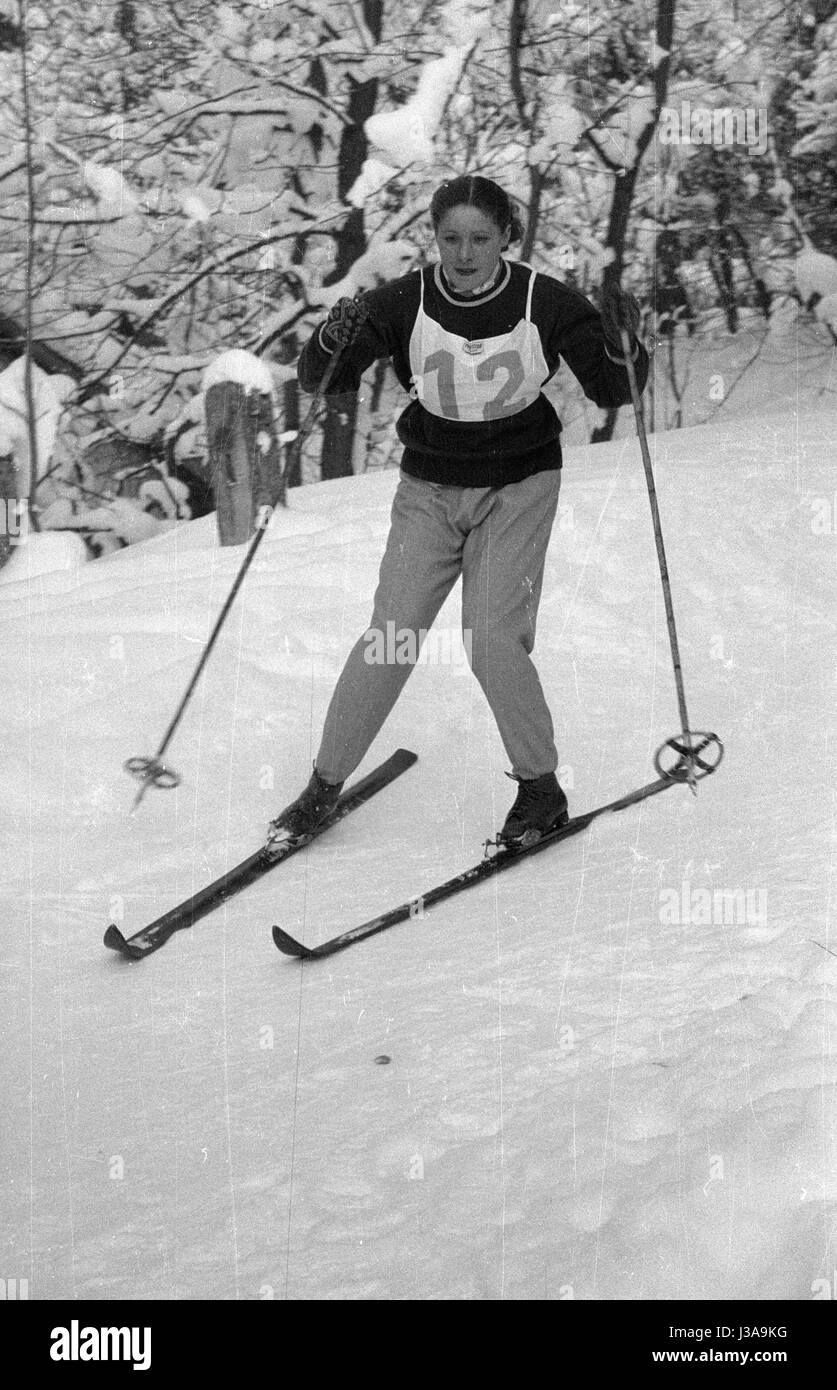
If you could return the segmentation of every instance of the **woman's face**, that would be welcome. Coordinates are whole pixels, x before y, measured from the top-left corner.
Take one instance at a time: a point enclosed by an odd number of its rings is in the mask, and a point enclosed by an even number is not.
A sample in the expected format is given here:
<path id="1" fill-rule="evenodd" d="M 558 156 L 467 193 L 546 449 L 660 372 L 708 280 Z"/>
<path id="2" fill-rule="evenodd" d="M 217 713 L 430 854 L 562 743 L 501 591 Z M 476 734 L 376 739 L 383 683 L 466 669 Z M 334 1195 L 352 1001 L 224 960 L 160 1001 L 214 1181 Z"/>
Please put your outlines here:
<path id="1" fill-rule="evenodd" d="M 444 213 L 436 231 L 436 239 L 444 272 L 449 284 L 458 291 L 467 291 L 476 288 L 489 278 L 497 267 L 501 252 L 507 246 L 511 228 L 499 229 L 493 219 L 474 206 L 460 205 Z"/>

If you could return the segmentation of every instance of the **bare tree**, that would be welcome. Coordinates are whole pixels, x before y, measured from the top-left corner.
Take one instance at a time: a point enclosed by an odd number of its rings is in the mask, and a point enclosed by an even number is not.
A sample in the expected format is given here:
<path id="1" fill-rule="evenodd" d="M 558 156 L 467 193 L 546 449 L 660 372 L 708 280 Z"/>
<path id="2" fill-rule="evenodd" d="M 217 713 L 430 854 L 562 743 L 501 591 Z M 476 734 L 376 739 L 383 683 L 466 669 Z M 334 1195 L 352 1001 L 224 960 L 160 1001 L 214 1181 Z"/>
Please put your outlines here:
<path id="1" fill-rule="evenodd" d="M 599 155 L 614 174 L 613 194 L 605 242 L 606 247 L 612 254 L 605 267 L 603 279 L 603 291 L 620 284 L 625 264 L 626 245 L 633 200 L 643 160 L 653 137 L 661 109 L 666 102 L 674 34 L 676 0 L 657 0 L 655 35 L 660 56 L 654 67 L 654 92 L 653 107 L 649 120 L 635 141 L 631 163 L 622 169 L 599 147 Z M 603 424 L 591 432 L 591 443 L 611 439 L 617 416 L 616 409 L 608 409 Z"/>
<path id="2" fill-rule="evenodd" d="M 349 77 L 351 87 L 347 110 L 348 119 L 341 136 L 338 158 L 338 197 L 344 199 L 361 172 L 369 150 L 363 123 L 374 113 L 380 82 L 376 76 L 359 82 Z M 357 394 L 352 393 L 326 397 L 321 458 L 321 476 L 324 480 L 352 474 L 352 449 L 358 410 Z M 352 208 L 336 235 L 336 257 L 334 269 L 324 284 L 339 282 L 368 247 L 363 208 Z M 374 41 L 380 43 L 383 20 L 383 0 L 362 0 L 362 10 L 365 23 Z"/>
<path id="3" fill-rule="evenodd" d="M 521 69 L 521 61 L 529 11 L 529 0 L 512 0 L 509 22 L 509 64 L 510 82 L 521 129 L 525 131 L 531 122 L 528 110 Z M 521 259 L 529 262 L 536 241 L 544 182 L 544 175 L 539 163 L 533 162 L 528 165 L 529 191 L 527 221 L 521 251 Z"/>
<path id="4" fill-rule="evenodd" d="M 26 166 L 27 216 L 27 242 L 25 266 L 25 298 L 24 389 L 26 406 L 30 472 L 28 487 L 28 508 L 30 525 L 36 533 L 40 528 L 35 502 L 39 473 L 38 445 L 32 365 L 32 344 L 33 338 L 32 307 L 34 287 L 35 225 L 35 198 L 33 172 L 32 127 L 29 87 L 28 58 L 28 0 L 18 0 L 21 64 L 21 86 Z"/>

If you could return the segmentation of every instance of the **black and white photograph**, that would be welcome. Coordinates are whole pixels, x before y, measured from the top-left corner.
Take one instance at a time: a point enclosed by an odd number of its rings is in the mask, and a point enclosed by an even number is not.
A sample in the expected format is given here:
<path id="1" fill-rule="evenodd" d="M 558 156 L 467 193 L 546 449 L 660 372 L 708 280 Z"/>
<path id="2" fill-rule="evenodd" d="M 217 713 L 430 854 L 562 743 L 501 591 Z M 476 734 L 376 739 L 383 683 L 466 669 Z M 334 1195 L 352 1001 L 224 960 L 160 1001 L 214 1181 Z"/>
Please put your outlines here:
<path id="1" fill-rule="evenodd" d="M 795 1363 L 788 1309 L 837 1300 L 837 0 L 0 0 L 0 736 L 2 1087 L 0 1300 L 55 1306 L 42 1361 L 154 1364 L 150 1329 L 173 1305 L 254 1302 L 511 1302 L 597 1305 L 594 1336 L 647 1370 L 658 1363 Z M 578 1314 L 567 1308 L 549 1326 L 572 1346 Z"/>

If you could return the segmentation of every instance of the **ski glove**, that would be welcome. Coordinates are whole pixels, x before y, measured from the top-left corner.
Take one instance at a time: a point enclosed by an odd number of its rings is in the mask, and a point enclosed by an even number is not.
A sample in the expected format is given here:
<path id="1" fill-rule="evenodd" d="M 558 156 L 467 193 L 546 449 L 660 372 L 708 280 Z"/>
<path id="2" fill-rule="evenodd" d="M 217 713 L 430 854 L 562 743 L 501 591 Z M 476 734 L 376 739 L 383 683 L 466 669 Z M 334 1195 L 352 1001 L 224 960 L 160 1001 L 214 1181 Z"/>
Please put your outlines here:
<path id="1" fill-rule="evenodd" d="M 332 306 L 327 319 L 320 331 L 320 343 L 326 351 L 332 352 L 345 347 L 352 341 L 361 325 L 368 316 L 368 310 L 360 296 L 353 299 L 342 297 Z"/>
<path id="2" fill-rule="evenodd" d="M 636 338 L 640 324 L 641 312 L 639 303 L 633 295 L 617 286 L 611 286 L 603 295 L 601 309 L 601 319 L 607 347 L 621 358 L 622 352 L 621 331 L 624 327 L 632 341 Z"/>

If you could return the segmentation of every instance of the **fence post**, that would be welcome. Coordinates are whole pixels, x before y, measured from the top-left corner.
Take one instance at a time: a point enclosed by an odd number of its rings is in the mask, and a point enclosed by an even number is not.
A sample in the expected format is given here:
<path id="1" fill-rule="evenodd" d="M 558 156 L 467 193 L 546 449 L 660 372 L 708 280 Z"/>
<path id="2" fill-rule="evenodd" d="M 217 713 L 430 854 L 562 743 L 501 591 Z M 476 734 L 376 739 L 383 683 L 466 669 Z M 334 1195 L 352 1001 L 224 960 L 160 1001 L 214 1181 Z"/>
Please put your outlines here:
<path id="1" fill-rule="evenodd" d="M 205 395 L 205 410 L 210 482 L 214 493 L 221 546 L 244 544 L 253 532 L 259 509 L 264 505 L 275 506 L 281 490 L 281 458 L 271 396 L 234 381 L 223 381 L 210 386 Z"/>
<path id="2" fill-rule="evenodd" d="M 10 518 L 14 517 L 18 527 L 22 524 L 19 520 L 18 501 L 19 491 L 18 472 L 13 454 L 0 455 L 0 570 L 11 557 L 14 533 Z"/>

